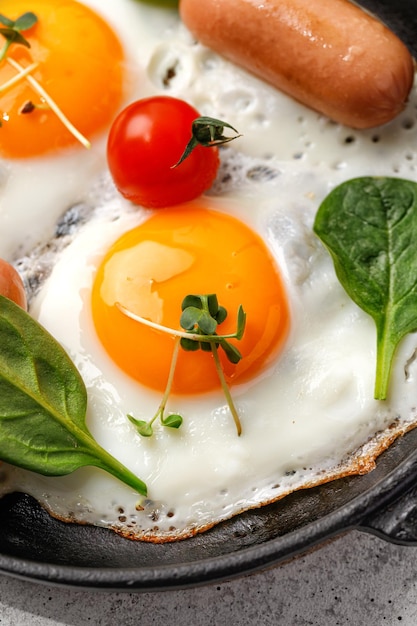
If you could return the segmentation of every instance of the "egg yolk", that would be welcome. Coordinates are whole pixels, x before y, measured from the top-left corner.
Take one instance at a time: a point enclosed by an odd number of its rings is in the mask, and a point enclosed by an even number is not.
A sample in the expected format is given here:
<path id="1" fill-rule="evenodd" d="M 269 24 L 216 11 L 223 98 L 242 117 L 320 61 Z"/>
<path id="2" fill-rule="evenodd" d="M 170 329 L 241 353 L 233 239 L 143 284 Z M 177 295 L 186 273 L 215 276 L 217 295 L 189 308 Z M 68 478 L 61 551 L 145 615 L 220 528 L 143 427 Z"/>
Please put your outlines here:
<path id="1" fill-rule="evenodd" d="M 6 58 L 0 63 L 0 155 L 11 158 L 17 158 L 34 156 L 73 145 L 78 142 L 30 83 L 30 77 L 36 80 L 76 129 L 90 141 L 91 136 L 109 125 L 121 104 L 123 88 L 123 49 L 117 37 L 108 24 L 91 9 L 73 0 L 1 0 L 1 13 L 13 21 L 26 12 L 35 13 L 38 21 L 29 30 L 22 31 L 22 36 L 30 43 L 30 48 L 14 43 L 9 47 Z M 20 72 L 9 63 L 8 59 L 17 62 L 22 69 L 34 63 L 38 64 L 28 77 L 23 78 L 8 88 L 7 83 Z M 30 112 L 22 113 L 22 108 L 27 102 L 35 105 Z M 6 40 L 0 34 L 0 50 Z"/>
<path id="2" fill-rule="evenodd" d="M 120 303 L 132 313 L 169 328 L 180 330 L 181 303 L 186 295 L 216 294 L 220 305 L 225 307 L 228 313 L 226 320 L 217 327 L 217 334 L 235 333 L 238 307 L 242 306 L 247 315 L 246 328 L 242 340 L 229 340 L 241 351 L 242 359 L 234 366 L 219 348 L 219 355 L 228 385 L 247 381 L 256 375 L 270 362 L 285 339 L 289 324 L 288 306 L 282 283 L 272 258 L 261 238 L 237 219 L 207 208 L 179 206 L 156 214 L 140 225 L 122 236 L 108 251 L 97 272 L 92 291 L 92 314 L 98 337 L 114 362 L 129 375 L 144 385 L 161 391 L 165 389 L 170 368 L 175 338 L 132 319 L 120 311 L 115 303 Z M 180 394 L 193 394 L 212 390 L 220 386 L 212 353 L 200 350 L 190 352 L 180 349 L 171 391 Z"/>

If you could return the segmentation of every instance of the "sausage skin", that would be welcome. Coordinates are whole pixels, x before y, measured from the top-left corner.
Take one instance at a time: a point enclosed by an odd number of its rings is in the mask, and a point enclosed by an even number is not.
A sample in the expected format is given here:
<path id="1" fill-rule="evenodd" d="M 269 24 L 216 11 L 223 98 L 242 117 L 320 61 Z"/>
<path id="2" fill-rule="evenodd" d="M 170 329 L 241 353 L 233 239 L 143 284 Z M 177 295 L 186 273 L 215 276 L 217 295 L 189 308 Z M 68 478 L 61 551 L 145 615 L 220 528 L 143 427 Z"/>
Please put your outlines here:
<path id="1" fill-rule="evenodd" d="M 27 301 L 26 294 L 22 280 L 19 274 L 14 267 L 4 260 L 0 258 L 0 295 L 2 295 L 13 301 L 25 310 L 27 309 Z"/>
<path id="2" fill-rule="evenodd" d="M 414 75 L 414 64 L 410 53 L 398 37 L 380 22 L 347 0 L 180 0 L 180 13 L 182 20 L 198 41 L 251 72 L 311 108 L 342 124 L 359 129 L 375 127 L 389 122 L 403 109 L 412 86 Z"/>

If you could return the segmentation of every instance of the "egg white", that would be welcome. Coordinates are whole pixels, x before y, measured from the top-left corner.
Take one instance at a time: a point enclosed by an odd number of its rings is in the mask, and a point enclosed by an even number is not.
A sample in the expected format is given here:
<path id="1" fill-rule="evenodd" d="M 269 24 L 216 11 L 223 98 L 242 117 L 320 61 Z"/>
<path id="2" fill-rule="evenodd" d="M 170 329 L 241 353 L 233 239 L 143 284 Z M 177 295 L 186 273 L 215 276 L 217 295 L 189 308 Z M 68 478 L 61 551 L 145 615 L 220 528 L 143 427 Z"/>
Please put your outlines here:
<path id="1" fill-rule="evenodd" d="M 149 498 L 138 511 L 138 495 L 97 469 L 85 468 L 63 478 L 47 478 L 6 466 L 1 490 L 21 489 L 35 496 L 58 517 L 108 526 L 135 537 L 158 540 L 184 537 L 243 510 L 271 501 L 297 489 L 349 472 L 370 469 L 388 434 L 400 434 L 414 425 L 417 390 L 415 385 L 417 337 L 410 334 L 401 344 L 395 359 L 388 402 L 373 400 L 375 369 L 375 329 L 372 320 L 352 303 L 336 279 L 332 262 L 311 229 L 320 200 L 337 184 L 358 175 L 397 175 L 416 180 L 416 95 L 414 91 L 406 111 L 388 126 L 376 130 L 357 132 L 332 123 L 269 87 L 193 41 L 174 13 L 127 0 L 102 3 L 90 0 L 86 3 L 104 14 L 125 42 L 139 79 L 134 89 L 136 96 L 162 92 L 185 98 L 206 114 L 229 121 L 244 135 L 222 152 L 222 166 L 208 197 L 213 208 L 237 216 L 262 236 L 275 258 L 285 282 L 292 314 L 291 333 L 277 362 L 255 380 L 231 389 L 242 421 L 243 435 L 238 437 L 221 392 L 171 399 L 167 409 L 183 413 L 185 422 L 178 432 L 157 427 L 153 439 L 141 439 L 125 416 L 128 412 L 147 420 L 156 409 L 161 396 L 133 382 L 116 368 L 96 339 L 89 304 L 91 287 L 97 265 L 109 246 L 119 235 L 146 219 L 150 212 L 132 206 L 116 194 L 105 168 L 102 142 L 97 144 L 98 158 L 78 177 L 75 154 L 58 157 L 71 171 L 67 195 L 54 191 L 54 212 L 36 215 L 42 224 L 30 240 L 42 242 L 63 210 L 76 201 L 87 207 L 90 219 L 71 234 L 53 258 L 51 275 L 32 299 L 30 311 L 66 348 L 82 375 L 89 393 L 87 424 L 98 442 L 148 484 Z M 45 253 L 42 245 L 17 263 L 26 276 L 45 266 Z M 7 249 L 17 252 L 26 240 L 17 215 L 7 232 Z M 49 251 L 46 263 L 52 265 Z"/>

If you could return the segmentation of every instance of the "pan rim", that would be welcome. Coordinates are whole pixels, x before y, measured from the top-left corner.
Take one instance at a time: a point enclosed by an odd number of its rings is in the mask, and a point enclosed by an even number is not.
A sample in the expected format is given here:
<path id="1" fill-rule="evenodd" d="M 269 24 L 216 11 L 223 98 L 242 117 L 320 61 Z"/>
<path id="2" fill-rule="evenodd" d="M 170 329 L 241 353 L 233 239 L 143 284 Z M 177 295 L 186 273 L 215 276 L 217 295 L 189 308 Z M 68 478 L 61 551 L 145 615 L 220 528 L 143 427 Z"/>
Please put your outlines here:
<path id="1" fill-rule="evenodd" d="M 252 574 L 283 563 L 304 553 L 326 541 L 352 530 L 366 531 L 375 534 L 374 530 L 366 525 L 366 519 L 387 506 L 411 488 L 417 475 L 417 449 L 374 485 L 335 510 L 295 530 L 261 543 L 245 547 L 238 551 L 185 563 L 171 564 L 162 564 L 151 567 L 87 567 L 48 563 L 10 555 L 0 554 L 0 574 L 48 585 L 112 591 L 159 591 L 201 586 Z"/>

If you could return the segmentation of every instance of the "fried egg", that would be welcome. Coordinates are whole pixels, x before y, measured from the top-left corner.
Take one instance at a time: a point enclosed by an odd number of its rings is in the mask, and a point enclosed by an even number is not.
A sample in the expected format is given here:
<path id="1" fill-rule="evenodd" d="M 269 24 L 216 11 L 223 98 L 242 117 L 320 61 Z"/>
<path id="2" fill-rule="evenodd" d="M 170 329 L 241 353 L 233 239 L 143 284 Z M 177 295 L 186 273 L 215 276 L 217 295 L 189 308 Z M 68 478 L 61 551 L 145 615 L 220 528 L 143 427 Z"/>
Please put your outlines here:
<path id="1" fill-rule="evenodd" d="M 23 77 L 9 87 L 0 89 L 1 144 L 0 149 L 0 256 L 10 258 L 26 252 L 39 242 L 52 235 L 54 224 L 67 207 L 76 202 L 89 187 L 91 179 L 106 167 L 105 150 L 108 129 L 117 112 L 128 102 L 142 95 L 153 93 L 154 88 L 146 73 L 146 48 L 154 46 L 154 39 L 170 28 L 171 12 L 162 12 L 153 29 L 144 8 L 144 16 L 132 2 L 101 3 L 96 0 L 82 3 L 71 0 L 55 3 L 50 0 L 4 0 L 1 13 L 12 20 L 29 11 L 37 14 L 38 22 L 24 34 L 31 47 L 17 46 L 10 49 L 9 57 L 18 66 L 3 62 L 0 72 L 0 85 L 7 85 L 23 69 L 34 66 L 28 78 Z M 36 80 L 74 129 L 76 135 L 72 134 L 29 80 Z M 83 148 L 77 135 L 90 144 L 90 148 Z M 29 103 L 31 113 L 23 114 L 22 109 Z"/>
<path id="2" fill-rule="evenodd" d="M 30 217 L 42 223 L 29 241 L 13 209 L 8 183 L 3 185 L 1 199 L 10 209 L 0 211 L 0 220 L 10 221 L 6 245 L 10 257 L 26 252 L 16 263 L 28 286 L 31 314 L 65 347 L 83 377 L 88 391 L 87 424 L 95 439 L 148 485 L 148 499 L 140 500 L 138 494 L 98 469 L 88 467 L 57 479 L 2 465 L 1 493 L 19 489 L 36 497 L 52 514 L 62 519 L 109 527 L 128 537 L 158 542 L 188 537 L 240 512 L 278 499 L 297 489 L 308 487 L 346 474 L 370 471 L 378 454 L 396 437 L 416 425 L 417 337 L 408 335 L 396 353 L 388 401 L 373 400 L 376 353 L 374 322 L 349 299 L 336 278 L 331 259 L 311 229 L 320 201 L 339 183 L 359 175 L 400 175 L 417 181 L 415 147 L 417 138 L 415 91 L 405 112 L 388 126 L 373 131 L 352 131 L 328 121 L 244 72 L 193 41 L 175 13 L 128 0 L 109 1 L 103 7 L 95 0 L 83 3 L 99 15 L 124 45 L 122 61 L 129 89 L 120 93 L 120 105 L 138 96 L 164 92 L 190 101 L 202 113 L 231 122 L 244 136 L 221 151 L 221 167 L 213 187 L 205 196 L 184 206 L 156 212 L 133 206 L 117 193 L 106 170 L 103 152 L 106 122 L 98 134 L 95 157 L 81 147 L 60 148 L 58 156 L 3 157 L 10 179 L 33 168 L 40 172 L 52 158 L 63 166 L 62 181 L 71 173 L 65 192 L 50 191 L 53 207 Z M 167 410 L 184 416 L 179 430 L 165 428 L 156 421 L 152 438 L 141 437 L 127 416 L 148 421 L 158 409 L 169 373 L 174 340 L 126 316 L 115 304 L 170 328 L 178 326 L 182 298 L 189 293 L 216 293 L 228 312 L 225 333 L 234 329 L 239 304 L 247 311 L 247 329 L 239 346 L 244 358 L 235 366 L 222 363 L 243 431 L 238 435 L 210 353 L 182 353 Z"/>

